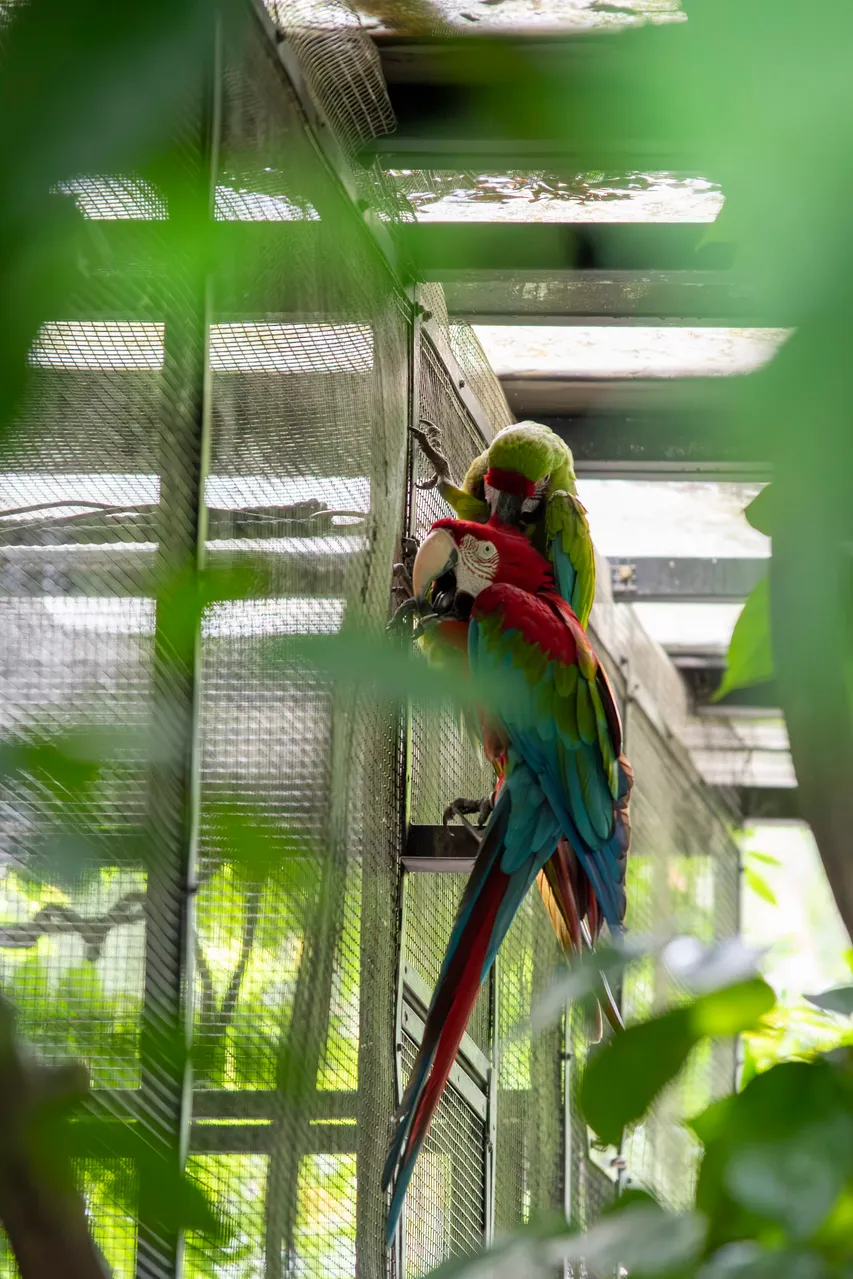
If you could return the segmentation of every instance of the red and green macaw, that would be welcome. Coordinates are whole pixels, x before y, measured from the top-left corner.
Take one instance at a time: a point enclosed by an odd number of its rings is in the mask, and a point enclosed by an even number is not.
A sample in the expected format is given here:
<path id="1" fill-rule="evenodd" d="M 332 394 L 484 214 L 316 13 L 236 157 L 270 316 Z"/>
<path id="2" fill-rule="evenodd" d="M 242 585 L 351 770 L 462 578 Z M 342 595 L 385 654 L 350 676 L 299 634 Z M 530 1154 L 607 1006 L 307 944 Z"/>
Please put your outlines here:
<path id="1" fill-rule="evenodd" d="M 436 602 L 436 592 L 454 597 L 453 615 L 436 625 L 448 627 L 446 642 L 458 648 L 465 636 L 468 662 L 483 702 L 480 714 L 487 754 L 502 761 L 499 789 L 472 874 L 463 895 L 428 1014 L 422 1041 L 403 1100 L 383 1180 L 394 1185 L 387 1239 L 392 1239 L 415 1162 L 444 1089 L 479 990 L 524 896 L 565 839 L 591 886 L 612 933 L 620 933 L 625 911 L 625 867 L 629 837 L 628 804 L 632 772 L 621 754 L 621 725 L 612 689 L 575 613 L 556 589 L 551 567 L 522 531 L 492 519 L 486 523 L 449 519 L 436 522 L 417 553 L 412 576 L 416 600 Z"/>
<path id="2" fill-rule="evenodd" d="M 570 448 L 552 429 L 530 420 L 504 428 L 471 464 L 460 487 L 450 482 L 448 465 L 438 450 L 439 433 L 416 433 L 435 464 L 438 490 L 460 518 L 482 522 L 493 519 L 521 530 L 551 564 L 555 589 L 571 606 L 582 626 L 586 627 L 595 594 L 595 556 L 585 509 L 577 496 L 573 456 Z M 567 954 L 580 952 L 585 941 L 595 939 L 601 923 L 597 897 L 568 843 L 563 840 L 538 877 L 538 887 L 561 946 Z M 440 660 L 440 646 L 449 642 L 457 647 L 467 645 L 467 632 L 450 637 L 448 622 L 425 644 L 432 660 Z M 616 1015 L 608 1001 L 604 1005 L 613 1020 Z M 493 759 L 500 778 L 501 760 Z"/>
<path id="3" fill-rule="evenodd" d="M 584 628 L 587 624 L 595 593 L 595 567 L 594 552 L 585 509 L 577 495 L 573 453 L 561 437 L 544 425 L 528 421 L 506 427 L 495 436 L 488 449 L 472 461 L 460 488 L 439 475 L 438 486 L 442 495 L 460 519 L 483 521 L 494 518 L 523 530 L 552 566 L 556 589 L 571 606 Z"/>

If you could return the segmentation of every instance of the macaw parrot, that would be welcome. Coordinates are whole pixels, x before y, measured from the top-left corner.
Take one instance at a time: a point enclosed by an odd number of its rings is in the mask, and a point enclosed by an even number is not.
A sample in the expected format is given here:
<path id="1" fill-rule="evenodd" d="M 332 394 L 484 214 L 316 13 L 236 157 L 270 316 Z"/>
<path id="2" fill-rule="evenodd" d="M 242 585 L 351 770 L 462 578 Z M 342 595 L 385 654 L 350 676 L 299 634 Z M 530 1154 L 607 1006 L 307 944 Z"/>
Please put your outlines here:
<path id="1" fill-rule="evenodd" d="M 557 592 L 570 604 L 582 626 L 587 626 L 595 591 L 595 557 L 585 510 L 577 495 L 572 450 L 553 430 L 540 424 L 528 421 L 505 427 L 470 465 L 460 489 L 449 480 L 449 465 L 439 450 L 439 433 L 428 423 L 430 433 L 414 432 L 436 469 L 436 483 L 443 497 L 460 518 L 483 522 L 494 519 L 522 530 L 552 566 Z M 567 955 L 577 953 L 597 936 L 601 921 L 596 896 L 569 845 L 563 840 L 538 877 L 540 893 L 560 943 Z M 432 661 L 441 660 L 440 647 L 449 640 L 449 622 L 431 638 L 425 637 L 423 645 Z M 613 1024 L 618 1025 L 618 1011 L 608 993 L 604 1006 Z M 496 758 L 493 762 L 500 778 L 501 762 Z M 600 1024 L 591 1037 L 600 1038 Z M 459 636 L 449 641 L 458 648 Z"/>
<path id="2" fill-rule="evenodd" d="M 630 832 L 627 807 L 633 775 L 621 752 L 621 725 L 611 686 L 574 611 L 556 590 L 551 566 L 520 530 L 500 523 L 447 519 L 436 522 L 415 557 L 412 577 L 416 600 L 436 602 L 436 594 L 454 595 L 453 633 L 456 643 L 466 634 L 468 662 L 482 703 L 480 715 L 487 752 L 504 760 L 496 801 L 459 908 L 426 1021 L 423 1038 L 402 1102 L 383 1177 L 383 1187 L 395 1183 L 386 1232 L 391 1244 L 412 1171 L 444 1089 L 479 990 L 524 896 L 565 838 L 593 890 L 612 934 L 620 934 L 625 911 L 625 868 Z"/>
<path id="3" fill-rule="evenodd" d="M 436 449 L 438 435 L 427 436 L 428 454 L 436 467 L 438 489 L 459 518 L 485 522 L 492 517 L 523 530 L 552 566 L 557 591 L 572 607 L 582 626 L 586 627 L 595 594 L 595 558 L 585 509 L 577 495 L 573 456 L 570 447 L 551 429 L 530 420 L 504 428 L 471 464 L 460 487 L 450 482 L 448 465 Z"/>

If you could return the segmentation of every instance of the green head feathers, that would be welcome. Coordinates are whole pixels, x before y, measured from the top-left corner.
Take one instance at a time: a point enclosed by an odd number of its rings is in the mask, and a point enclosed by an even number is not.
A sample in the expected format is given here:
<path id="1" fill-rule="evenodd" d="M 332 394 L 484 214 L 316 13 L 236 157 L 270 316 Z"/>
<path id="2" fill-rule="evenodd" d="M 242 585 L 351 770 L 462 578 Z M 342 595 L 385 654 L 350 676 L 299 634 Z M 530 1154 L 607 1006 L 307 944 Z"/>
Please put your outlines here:
<path id="1" fill-rule="evenodd" d="M 564 490 L 575 494 L 576 481 L 571 450 L 559 436 L 549 428 L 534 422 L 528 421 L 506 427 L 495 436 L 488 451 L 488 465 L 493 468 L 518 472 L 534 484 L 550 475 L 549 489 L 553 491 Z"/>

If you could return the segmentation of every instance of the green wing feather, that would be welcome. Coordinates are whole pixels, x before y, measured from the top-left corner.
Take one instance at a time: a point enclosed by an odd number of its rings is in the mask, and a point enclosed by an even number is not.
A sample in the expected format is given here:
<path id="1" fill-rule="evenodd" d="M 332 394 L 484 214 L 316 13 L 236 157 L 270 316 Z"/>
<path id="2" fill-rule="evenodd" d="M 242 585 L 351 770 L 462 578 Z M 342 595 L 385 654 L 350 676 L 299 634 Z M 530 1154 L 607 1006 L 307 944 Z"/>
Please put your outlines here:
<path id="1" fill-rule="evenodd" d="M 490 515 L 490 508 L 486 502 L 452 485 L 442 484 L 440 488 L 441 494 L 451 507 L 458 518 L 482 523 L 486 522 Z"/>
<path id="2" fill-rule="evenodd" d="M 489 506 L 485 499 L 483 478 L 489 464 L 489 455 L 487 451 L 477 456 L 470 465 L 462 483 L 461 488 L 446 481 L 440 483 L 440 492 L 451 507 L 458 518 L 479 522 L 486 522 L 491 514 Z"/>
<path id="3" fill-rule="evenodd" d="M 587 625 L 595 594 L 595 557 L 585 508 L 575 494 L 558 490 L 549 496 L 545 505 L 542 551 L 555 567 L 559 588 L 561 584 L 558 561 L 559 553 L 566 555 L 575 574 L 570 596 L 567 600 L 583 626 Z"/>
<path id="4" fill-rule="evenodd" d="M 625 823 L 619 807 L 620 779 L 617 755 L 618 744 L 613 740 L 598 678 L 598 663 L 577 623 L 571 625 L 578 648 L 578 664 L 565 665 L 495 616 L 481 615 L 472 622 L 469 645 L 472 671 L 481 678 L 500 680 L 503 723 L 513 748 L 540 777 L 544 788 L 612 926 L 618 926 L 624 911 L 625 840 L 620 828 Z"/>

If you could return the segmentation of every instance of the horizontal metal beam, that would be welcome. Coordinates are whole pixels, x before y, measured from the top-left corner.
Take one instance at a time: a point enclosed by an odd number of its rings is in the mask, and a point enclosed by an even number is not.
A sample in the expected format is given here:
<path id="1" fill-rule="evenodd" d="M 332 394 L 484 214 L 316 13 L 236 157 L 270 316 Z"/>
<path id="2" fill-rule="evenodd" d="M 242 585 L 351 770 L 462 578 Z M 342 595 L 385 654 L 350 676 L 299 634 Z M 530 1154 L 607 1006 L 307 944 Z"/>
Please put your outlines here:
<path id="1" fill-rule="evenodd" d="M 670 654 L 671 660 L 679 671 L 689 691 L 694 704 L 706 714 L 712 711 L 723 716 L 735 716 L 766 715 L 774 711 L 781 716 L 780 703 L 775 681 L 771 680 L 733 691 L 717 701 L 711 702 L 721 683 L 725 668 L 725 651 L 719 648 L 716 652 L 682 651 Z"/>
<path id="2" fill-rule="evenodd" d="M 418 273 L 426 280 L 451 281 L 457 273 L 486 270 L 514 275 L 520 272 L 615 271 L 721 271 L 732 266 L 733 247 L 723 242 L 707 242 L 708 223 L 585 223 L 413 222 L 400 227 L 401 240 Z"/>
<path id="3" fill-rule="evenodd" d="M 570 417 L 590 413 L 622 415 L 637 413 L 651 415 L 680 413 L 699 416 L 702 421 L 726 421 L 749 382 L 759 374 L 704 377 L 624 377 L 618 378 L 561 376 L 536 373 L 514 373 L 501 376 L 501 384 L 513 410 L 520 416 L 541 414 Z"/>
<path id="4" fill-rule="evenodd" d="M 609 557 L 613 596 L 617 602 L 742 602 L 759 580 L 766 575 L 768 560 L 758 558 L 703 558 Z"/>
<path id="5" fill-rule="evenodd" d="M 271 1153 L 281 1144 L 282 1097 L 276 1090 L 200 1090 L 193 1093 L 190 1147 L 191 1153 Z M 113 1150 L 122 1148 L 116 1139 L 119 1130 L 138 1122 L 141 1093 L 138 1089 L 96 1090 L 87 1095 L 85 1114 L 72 1123 L 69 1134 L 73 1152 L 76 1156 L 109 1157 Z M 304 1153 L 348 1153 L 357 1150 L 358 1097 L 355 1092 L 319 1090 L 310 1099 L 310 1113 L 314 1117 L 308 1128 L 308 1143 Z"/>
<path id="6" fill-rule="evenodd" d="M 558 433 L 573 450 L 577 475 L 592 478 L 694 479 L 753 482 L 772 479 L 772 470 L 760 442 L 752 442 L 747 432 L 724 427 L 713 417 L 703 422 L 702 416 L 675 413 L 658 415 L 598 413 L 574 416 L 522 413 L 513 405 L 518 417 L 532 416 Z"/>
<path id="7" fill-rule="evenodd" d="M 362 224 L 371 211 L 360 213 L 349 202 L 337 197 L 320 211 L 310 206 L 280 221 L 222 219 L 211 224 L 204 245 L 205 262 L 215 285 L 215 319 L 251 316 L 261 320 L 269 313 L 307 320 L 365 322 L 364 298 L 356 297 L 334 265 L 342 253 L 370 251 L 376 244 L 371 231 Z M 98 219 L 85 222 L 81 234 L 81 249 L 91 261 L 97 285 L 90 294 L 84 289 L 51 319 L 99 319 L 158 320 L 166 312 L 173 287 L 173 267 L 180 250 L 170 222 L 164 219 Z M 318 317 L 318 277 L 322 283 L 323 316 Z M 373 261 L 388 264 L 377 248 Z M 309 197 L 322 204 L 321 195 L 311 192 Z M 403 263 L 398 264 L 398 276 L 403 275 Z"/>
<path id="8" fill-rule="evenodd" d="M 612 42 L 612 34 L 547 31 L 544 35 L 540 32 L 510 29 L 503 31 L 455 32 L 451 35 L 404 35 L 397 32 L 377 31 L 371 35 L 380 57 L 384 79 L 392 92 L 402 85 L 432 86 L 437 87 L 467 83 L 488 83 L 495 79 L 495 71 L 499 66 L 506 70 L 510 58 L 523 58 L 526 66 L 553 67 L 560 75 L 573 68 L 579 74 L 599 49 Z"/>
<path id="9" fill-rule="evenodd" d="M 680 65 L 687 36 L 675 23 L 633 31 L 560 35 L 481 33 L 429 39 L 376 38 L 398 126 L 398 136 L 379 140 L 369 151 L 387 156 L 402 167 L 519 170 L 547 167 L 556 172 L 655 170 L 707 170 L 708 156 L 687 123 L 672 113 L 664 119 L 642 91 L 651 56 L 660 65 Z"/>
<path id="10" fill-rule="evenodd" d="M 752 291 L 746 284 L 722 271 L 619 271 L 589 270 L 538 272 L 536 271 L 449 271 L 442 283 L 450 319 L 473 324 L 629 326 L 762 327 L 784 324 L 782 317 L 761 315 Z"/>
<path id="11" fill-rule="evenodd" d="M 737 801 L 744 823 L 761 822 L 798 822 L 802 820 L 798 787 L 737 787 L 736 792 Z"/>
<path id="12" fill-rule="evenodd" d="M 511 408 L 518 420 L 533 419 L 553 427 L 573 449 L 578 473 L 589 477 L 666 479 L 689 478 L 754 481 L 772 478 L 760 421 L 751 421 L 741 408 L 764 372 L 735 376 L 664 378 L 580 378 L 507 375 L 500 380 Z"/>

